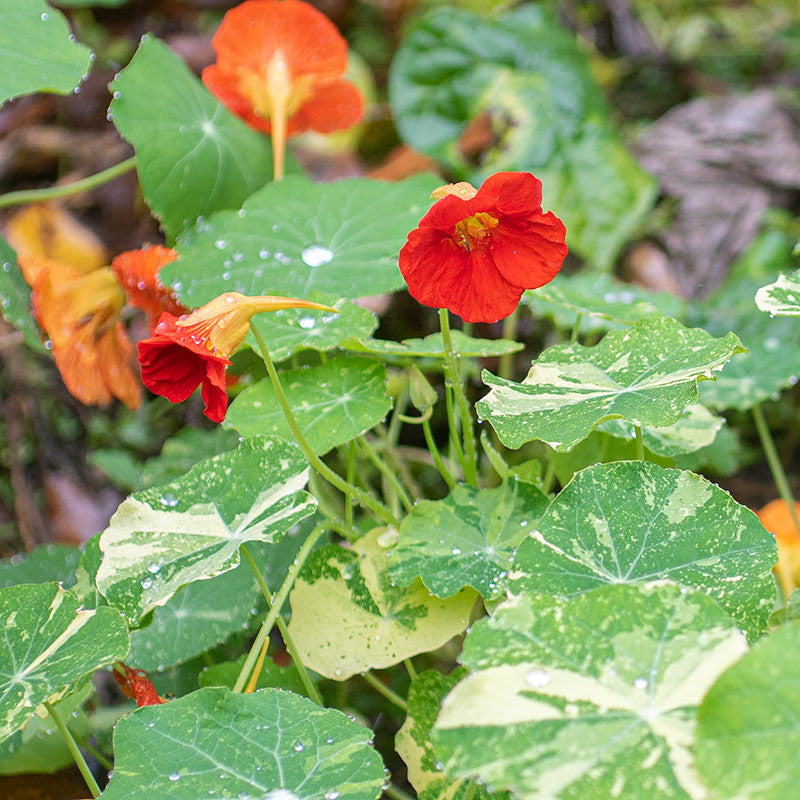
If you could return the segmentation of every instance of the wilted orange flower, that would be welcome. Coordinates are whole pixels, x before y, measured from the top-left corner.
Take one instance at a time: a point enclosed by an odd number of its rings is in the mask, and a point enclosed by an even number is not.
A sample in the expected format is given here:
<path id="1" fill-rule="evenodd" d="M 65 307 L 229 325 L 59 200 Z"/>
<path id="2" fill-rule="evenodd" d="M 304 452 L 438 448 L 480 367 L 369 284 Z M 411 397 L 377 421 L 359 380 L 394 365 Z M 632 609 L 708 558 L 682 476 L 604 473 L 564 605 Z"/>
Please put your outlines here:
<path id="1" fill-rule="evenodd" d="M 119 317 L 126 298 L 112 271 L 106 267 L 86 272 L 70 265 L 50 260 L 20 256 L 18 260 L 24 276 L 31 287 L 34 315 L 50 340 L 56 364 L 69 392 L 86 405 L 104 405 L 115 396 L 130 408 L 137 408 L 141 401 L 140 387 L 133 365 L 133 349 Z"/>
<path id="2" fill-rule="evenodd" d="M 306 308 L 337 312 L 332 307 L 292 298 L 265 296 L 249 297 L 233 291 L 220 296 L 190 314 L 178 317 L 167 312 L 163 313 L 150 338 L 140 341 L 138 345 L 143 382 L 153 392 L 175 403 L 185 401 L 201 384 L 206 416 L 213 421 L 220 422 L 224 419 L 227 408 L 227 399 L 225 373 L 230 364 L 229 357 L 240 345 L 249 331 L 251 317 L 257 313 L 288 308 Z"/>
<path id="3" fill-rule="evenodd" d="M 154 328 L 162 312 L 166 311 L 175 315 L 187 313 L 188 309 L 184 308 L 177 299 L 170 287 L 165 287 L 158 276 L 161 268 L 175 260 L 178 256 L 176 250 L 159 245 L 154 245 L 137 250 L 127 251 L 116 256 L 111 263 L 111 267 L 127 295 L 129 303 L 147 313 L 150 329 Z"/>
<path id="4" fill-rule="evenodd" d="M 334 25 L 314 7 L 300 0 L 248 0 L 227 13 L 212 41 L 218 61 L 202 71 L 202 81 L 220 101 L 254 128 L 272 134 L 276 177 L 282 176 L 286 136 L 306 130 L 313 130 L 324 133 L 349 127 L 359 120 L 363 112 L 363 101 L 355 86 L 341 78 L 347 67 L 347 44 Z"/>
<path id="5" fill-rule="evenodd" d="M 800 587 L 800 535 L 796 527 L 788 506 L 782 499 L 775 499 L 764 506 L 757 514 L 763 526 L 775 536 L 778 549 L 778 562 L 773 569 L 779 579 L 786 597 L 795 589 Z M 796 515 L 800 520 L 800 503 L 795 502 Z"/>
<path id="6" fill-rule="evenodd" d="M 125 696 L 135 700 L 138 707 L 160 704 L 164 704 L 166 700 L 159 696 L 155 687 L 144 670 L 131 668 L 120 661 L 113 671 L 114 678 Z"/>

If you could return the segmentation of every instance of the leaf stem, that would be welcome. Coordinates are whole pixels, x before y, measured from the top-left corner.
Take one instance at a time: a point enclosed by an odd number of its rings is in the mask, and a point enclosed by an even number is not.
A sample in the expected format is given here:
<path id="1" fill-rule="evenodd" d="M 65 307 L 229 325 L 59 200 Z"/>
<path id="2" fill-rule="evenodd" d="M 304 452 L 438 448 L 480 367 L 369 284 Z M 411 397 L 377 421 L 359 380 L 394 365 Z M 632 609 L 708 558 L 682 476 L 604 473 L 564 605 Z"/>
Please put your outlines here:
<path id="1" fill-rule="evenodd" d="M 398 521 L 387 507 L 351 483 L 346 481 L 323 462 L 313 450 L 299 426 L 286 397 L 266 343 L 255 325 L 250 328 L 258 344 L 274 391 L 293 436 L 311 465 L 320 475 L 346 495 L 350 496 L 386 523 L 398 527 Z"/>
<path id="2" fill-rule="evenodd" d="M 465 479 L 467 483 L 477 487 L 476 449 L 475 436 L 472 416 L 460 377 L 453 348 L 449 322 L 449 313 L 447 309 L 439 309 L 440 324 L 445 355 L 445 373 L 452 387 L 461 418 L 464 452 Z"/>
<path id="3" fill-rule="evenodd" d="M 351 440 L 348 444 L 346 468 L 346 480 L 348 484 L 352 484 L 355 477 L 355 463 L 357 446 L 355 440 Z M 350 493 L 345 495 L 345 524 L 351 529 L 353 525 L 353 504 Z"/>
<path id="4" fill-rule="evenodd" d="M 408 706 L 406 701 L 399 695 L 381 681 L 370 671 L 362 673 L 361 677 L 372 687 L 404 712 L 408 712 Z"/>
<path id="5" fill-rule="evenodd" d="M 519 313 L 519 304 L 512 314 L 508 316 L 503 320 L 502 331 L 501 335 L 503 339 L 516 340 L 518 331 Z M 498 375 L 503 378 L 508 379 L 512 378 L 514 354 L 506 352 L 501 355 L 498 364 Z"/>
<path id="6" fill-rule="evenodd" d="M 410 657 L 404 659 L 404 664 L 408 673 L 409 677 L 413 682 L 417 677 L 417 672 Z"/>
<path id="7" fill-rule="evenodd" d="M 280 614 L 283 605 L 302 567 L 320 536 L 327 528 L 327 523 L 321 523 L 314 528 L 306 539 L 289 569 L 281 587 L 273 598 L 259 567 L 244 544 L 240 546 L 241 553 L 252 569 L 269 609 L 232 690 L 238 693 L 242 692 L 273 626 L 277 623 L 287 649 L 298 672 L 309 697 L 319 705 L 323 704 L 318 691 L 296 651 Z"/>
<path id="8" fill-rule="evenodd" d="M 88 765 L 75 740 L 53 705 L 49 702 L 45 701 L 43 704 L 56 725 L 65 741 L 66 745 L 85 781 L 93 797 L 96 798 L 100 795 L 100 789 Z"/>
<path id="9" fill-rule="evenodd" d="M 67 196 L 92 189 L 116 178 L 135 168 L 136 164 L 136 157 L 134 156 L 104 170 L 77 181 L 71 183 L 39 189 L 15 191 L 0 195 L 0 208 L 55 199 Z"/>
<path id="10" fill-rule="evenodd" d="M 388 784 L 383 790 L 383 793 L 392 800 L 413 800 L 412 796 L 399 788 L 392 784 Z"/>
<path id="11" fill-rule="evenodd" d="M 571 331 L 569 342 L 571 345 L 577 342 L 583 317 L 583 313 L 577 313 L 575 322 Z"/>
<path id="12" fill-rule="evenodd" d="M 390 486 L 394 491 L 407 512 L 413 508 L 413 504 L 407 493 L 395 474 L 386 464 L 367 440 L 365 436 L 361 435 L 357 440 L 359 444 L 365 452 L 372 463 L 388 482 Z"/>
<path id="13" fill-rule="evenodd" d="M 781 498 L 786 505 L 796 529 L 800 534 L 800 521 L 798 517 L 792 492 L 768 426 L 760 406 L 756 405 L 752 409 L 752 413 L 758 435 L 775 484 Z"/>
<path id="14" fill-rule="evenodd" d="M 453 388 L 445 381 L 445 400 L 446 416 L 448 424 L 449 436 L 449 456 L 452 461 L 454 456 L 461 468 L 462 476 L 465 471 L 465 457 L 459 440 L 460 436 L 459 428 L 455 418 L 454 397 Z"/>
<path id="15" fill-rule="evenodd" d="M 429 420 L 426 418 L 422 420 L 422 427 L 427 446 L 431 456 L 438 471 L 450 490 L 455 489 L 457 482 L 445 464 L 435 441 L 430 425 Z"/>
<path id="16" fill-rule="evenodd" d="M 640 425 L 634 425 L 635 433 L 636 450 L 637 460 L 646 461 L 645 456 L 642 429 Z"/>
<path id="17" fill-rule="evenodd" d="M 461 800 L 473 800 L 477 790 L 477 784 L 474 779 L 470 779 L 463 796 Z"/>

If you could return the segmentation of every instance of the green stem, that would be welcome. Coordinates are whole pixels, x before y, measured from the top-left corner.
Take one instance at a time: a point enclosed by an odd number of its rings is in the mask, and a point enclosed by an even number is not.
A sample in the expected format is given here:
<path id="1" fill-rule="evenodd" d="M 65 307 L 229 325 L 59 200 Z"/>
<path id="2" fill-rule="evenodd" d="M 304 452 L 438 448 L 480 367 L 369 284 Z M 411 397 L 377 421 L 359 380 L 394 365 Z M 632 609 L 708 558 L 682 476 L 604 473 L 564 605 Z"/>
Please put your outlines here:
<path id="1" fill-rule="evenodd" d="M 473 420 L 469 406 L 459 374 L 452 343 L 449 322 L 449 313 L 447 309 L 439 309 L 440 324 L 445 355 L 445 374 L 448 378 L 453 390 L 461 418 L 464 452 L 465 479 L 467 483 L 477 487 L 476 447 Z"/>
<path id="2" fill-rule="evenodd" d="M 126 173 L 136 167 L 136 157 L 131 157 L 107 169 L 78 181 L 58 186 L 54 186 L 42 189 L 16 191 L 0 195 L 0 208 L 37 202 L 60 198 L 92 189 Z"/>
<path id="3" fill-rule="evenodd" d="M 278 375 L 266 344 L 256 326 L 250 326 L 258 344 L 274 391 L 293 436 L 312 467 L 326 480 L 345 494 L 350 496 L 386 523 L 398 527 L 398 522 L 387 507 L 344 479 L 325 464 L 316 454 L 305 437 L 294 415 L 284 392 Z"/>
<path id="4" fill-rule="evenodd" d="M 642 461 L 646 460 L 645 457 L 642 428 L 638 425 L 634 425 L 635 433 L 636 451 L 637 459 Z"/>
<path id="5" fill-rule="evenodd" d="M 758 435 L 775 484 L 781 498 L 787 506 L 796 529 L 800 534 L 800 522 L 796 511 L 794 498 L 785 472 L 782 465 L 769 429 L 760 406 L 752 407 L 752 413 Z"/>
<path id="6" fill-rule="evenodd" d="M 546 470 L 542 482 L 542 491 L 546 494 L 550 493 L 555 477 L 555 467 L 551 457 L 548 461 Z"/>
<path id="7" fill-rule="evenodd" d="M 79 746 L 87 751 L 90 755 L 94 757 L 107 772 L 113 770 L 114 766 L 111 760 L 110 760 L 96 748 L 87 741 L 82 741 Z"/>
<path id="8" fill-rule="evenodd" d="M 577 313 L 575 322 L 572 329 L 569 341 L 571 345 L 577 342 L 580 330 L 580 328 L 583 316 L 581 313 Z"/>
<path id="9" fill-rule="evenodd" d="M 413 682 L 417 677 L 417 672 L 410 657 L 404 659 L 404 664 L 408 673 L 409 677 Z"/>
<path id="10" fill-rule="evenodd" d="M 372 446 L 367 440 L 365 436 L 361 435 L 357 440 L 359 444 L 365 452 L 369 459 L 388 482 L 390 486 L 394 491 L 407 512 L 413 508 L 413 504 L 407 493 L 395 474 L 383 461 Z"/>
<path id="11" fill-rule="evenodd" d="M 422 427 L 427 446 L 431 456 L 437 469 L 450 490 L 452 490 L 456 487 L 457 483 L 445 464 L 435 441 L 428 419 L 422 420 Z"/>
<path id="12" fill-rule="evenodd" d="M 477 784 L 474 779 L 470 779 L 464 794 L 461 800 L 473 800 L 477 790 Z"/>
<path id="13" fill-rule="evenodd" d="M 348 484 L 352 484 L 354 480 L 355 474 L 356 440 L 351 440 L 348 444 L 346 468 L 346 480 Z M 353 504 L 350 493 L 345 496 L 345 524 L 351 529 L 353 525 Z"/>
<path id="14" fill-rule="evenodd" d="M 319 524 L 313 529 L 300 549 L 274 599 L 259 568 L 245 544 L 240 545 L 240 551 L 252 569 L 269 609 L 232 690 L 239 694 L 244 688 L 273 625 L 277 623 L 287 649 L 298 672 L 309 697 L 321 706 L 322 700 L 306 669 L 296 651 L 280 614 L 283 605 L 302 567 L 320 536 L 327 528 L 327 524 Z"/>
<path id="15" fill-rule="evenodd" d="M 43 704 L 61 733 L 66 745 L 85 781 L 93 797 L 96 798 L 100 795 L 100 789 L 79 748 L 72 735 L 52 704 L 46 701 Z"/>
<path id="16" fill-rule="evenodd" d="M 503 320 L 502 331 L 502 338 L 515 341 L 517 337 L 519 316 L 519 305 L 513 313 Z M 498 375 L 503 378 L 510 379 L 513 373 L 513 365 L 514 353 L 503 353 L 500 357 L 498 364 Z"/>
<path id="17" fill-rule="evenodd" d="M 392 784 L 388 784 L 383 790 L 383 793 L 392 800 L 415 800 L 412 796 Z"/>
<path id="18" fill-rule="evenodd" d="M 371 672 L 365 672 L 360 675 L 367 683 L 391 702 L 405 712 L 409 711 L 408 710 L 407 702 L 399 695 L 381 681 Z"/>

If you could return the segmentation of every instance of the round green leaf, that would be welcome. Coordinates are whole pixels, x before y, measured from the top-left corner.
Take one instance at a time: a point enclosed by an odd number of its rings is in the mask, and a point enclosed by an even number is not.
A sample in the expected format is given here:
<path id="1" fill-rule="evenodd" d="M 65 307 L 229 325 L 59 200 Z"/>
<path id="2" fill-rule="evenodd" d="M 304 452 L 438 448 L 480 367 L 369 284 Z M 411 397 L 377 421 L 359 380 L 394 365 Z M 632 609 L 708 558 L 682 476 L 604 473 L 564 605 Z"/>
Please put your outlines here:
<path id="1" fill-rule="evenodd" d="M 548 349 L 534 363 L 522 383 L 499 378 L 484 370 L 483 379 L 493 389 L 476 405 L 479 415 L 490 422 L 505 445 L 516 449 L 534 439 L 544 441 L 558 451 L 569 450 L 603 420 L 621 418 L 642 426 L 668 426 L 678 421 L 686 406 L 698 402 L 697 381 L 722 368 L 732 355 L 743 350 L 737 336 L 731 332 L 717 339 L 701 329 L 689 329 L 670 318 L 653 316 L 642 319 L 629 330 L 609 332 L 597 346 L 558 345 Z"/>
<path id="2" fill-rule="evenodd" d="M 699 589 L 718 602 L 753 639 L 762 633 L 774 602 L 775 591 L 770 569 L 778 558 L 774 537 L 765 530 L 753 512 L 735 502 L 726 491 L 697 475 L 637 461 L 597 465 L 578 472 L 547 509 L 534 532 L 518 547 L 510 586 L 512 592 L 537 591 L 570 596 L 604 584 L 633 583 L 665 578 Z"/>
<path id="3" fill-rule="evenodd" d="M 96 577 L 96 585 L 104 596 L 130 620 L 135 622 L 154 607 L 163 605 L 185 584 L 210 578 L 232 569 L 239 563 L 239 546 L 248 541 L 276 542 L 293 524 L 314 512 L 315 499 L 301 490 L 307 480 L 307 463 L 298 447 L 278 439 L 255 437 L 244 441 L 236 450 L 220 454 L 198 464 L 174 482 L 135 493 L 121 504 L 100 539 L 103 560 Z"/>
<path id="4" fill-rule="evenodd" d="M 345 339 L 353 336 L 368 337 L 377 326 L 377 319 L 372 312 L 351 302 L 318 292 L 312 292 L 303 298 L 328 305 L 338 309 L 338 314 L 309 313 L 306 309 L 284 309 L 254 317 L 251 324 L 258 329 L 268 346 L 273 361 L 281 361 L 302 350 L 311 349 L 322 352 L 336 348 Z"/>
<path id="5" fill-rule="evenodd" d="M 342 342 L 342 346 L 346 349 L 358 352 L 366 352 L 412 358 L 426 357 L 444 359 L 444 353 L 441 334 L 435 333 L 422 338 L 407 339 L 400 342 L 380 339 L 351 338 Z M 451 335 L 454 351 L 464 357 L 489 357 L 518 352 L 524 348 L 523 344 L 508 339 L 483 339 L 470 337 L 457 330 L 452 330 Z"/>
<path id="6" fill-rule="evenodd" d="M 84 79 L 89 68 L 91 55 L 89 49 L 76 42 L 62 13 L 54 9 L 42 0 L 0 0 L 0 105 L 17 96 L 38 92 L 68 94 Z"/>
<path id="7" fill-rule="evenodd" d="M 615 329 L 632 325 L 640 319 L 651 314 L 661 314 L 668 317 L 681 317 L 684 304 L 680 299 L 666 292 L 652 292 L 635 285 L 622 282 L 605 273 L 585 271 L 572 275 L 558 274 L 554 280 L 537 290 L 525 292 L 522 299 L 531 309 L 534 315 L 548 317 L 562 330 L 573 330 L 580 314 L 580 333 L 585 334 Z"/>
<path id="8" fill-rule="evenodd" d="M 800 625 L 788 624 L 758 643 L 753 650 L 719 677 L 699 707 L 696 752 L 699 771 L 717 797 L 735 797 L 739 800 L 782 800 L 795 794 L 800 780 L 800 762 L 797 757 L 800 736 Z"/>
<path id="9" fill-rule="evenodd" d="M 314 289 L 340 297 L 352 298 L 392 291 L 405 285 L 398 267 L 398 253 L 409 233 L 428 209 L 430 193 L 440 181 L 426 174 L 398 182 L 390 183 L 366 179 L 349 179 L 321 185 L 297 176 L 289 176 L 277 183 L 271 183 L 248 198 L 239 212 L 218 212 L 182 237 L 177 248 L 181 259 L 163 268 L 161 278 L 173 287 L 184 303 L 196 307 L 229 290 L 251 295 L 265 294 L 307 298 Z"/>
<path id="10" fill-rule="evenodd" d="M 507 788 L 519 797 L 578 798 L 621 798 L 625 800 L 708 797 L 693 764 L 692 746 L 696 707 L 717 676 L 746 651 L 745 640 L 718 606 L 705 596 L 675 585 L 607 586 L 568 600 L 522 594 L 501 605 L 492 617 L 476 622 L 466 639 L 461 661 L 472 671 L 446 698 L 432 734 L 434 748 L 449 777 L 478 777 L 494 789 Z"/>
<path id="11" fill-rule="evenodd" d="M 776 281 L 759 289 L 755 296 L 755 303 L 760 310 L 768 313 L 773 316 L 800 316 L 800 271 L 796 271 L 790 275 L 780 274 Z"/>
<path id="12" fill-rule="evenodd" d="M 117 75 L 110 87 L 114 97 L 109 112 L 119 132 L 135 148 L 140 182 L 148 204 L 171 240 L 203 215 L 223 209 L 238 208 L 247 197 L 272 179 L 272 157 L 268 138 L 252 129 L 222 106 L 164 43 L 146 35 L 129 65 Z"/>
<path id="13" fill-rule="evenodd" d="M 53 582 L 40 584 L 26 584 L 0 589 L 0 623 L 5 631 L 0 646 L 0 741 L 14 733 L 34 712 L 41 703 L 59 699 L 99 668 L 125 657 L 129 647 L 127 627 L 118 612 L 110 608 L 79 612 L 79 600 Z"/>
<path id="14" fill-rule="evenodd" d="M 320 454 L 359 435 L 381 421 L 390 409 L 392 402 L 386 390 L 385 368 L 379 362 L 355 357 L 339 357 L 319 366 L 302 368 L 281 373 L 281 382 L 289 403 L 300 426 L 314 451 Z M 244 437 L 260 433 L 272 434 L 293 441 L 294 438 L 269 380 L 263 380 L 242 392 L 231 405 L 226 416 L 225 425 L 237 429 Z"/>
<path id="15" fill-rule="evenodd" d="M 373 732 L 351 721 L 339 711 L 321 708 L 306 698 L 272 688 L 249 694 L 235 694 L 225 688 L 205 688 L 162 705 L 145 707 L 121 718 L 114 732 L 115 769 L 102 800 L 128 800 L 133 797 L 190 800 L 209 797 L 251 800 L 374 800 L 380 795 L 384 776 L 382 758 L 368 744 Z"/>
<path id="16" fill-rule="evenodd" d="M 419 501 L 400 525 L 398 544 L 388 552 L 391 580 L 402 586 L 408 586 L 419 576 L 427 588 L 438 597 L 449 597 L 466 586 L 471 586 L 487 600 L 495 598 L 505 591 L 508 573 L 517 547 L 535 527 L 549 501 L 546 495 L 535 486 L 516 480 L 510 480 L 495 489 L 480 489 L 469 486 L 458 486 L 442 501 Z"/>
<path id="17" fill-rule="evenodd" d="M 4 319 L 22 331 L 26 344 L 33 349 L 40 351 L 44 349 L 41 342 L 40 330 L 31 313 L 31 291 L 24 279 L 18 265 L 15 251 L 0 236 L 0 310 Z"/>
<path id="18" fill-rule="evenodd" d="M 565 221 L 569 246 L 600 266 L 608 267 L 624 242 L 649 209 L 655 197 L 655 184 L 624 148 L 612 126 L 602 93 L 593 79 L 586 57 L 572 33 L 564 30 L 544 4 L 526 4 L 506 15 L 487 19 L 451 6 L 440 7 L 419 21 L 403 41 L 392 64 L 389 86 L 390 97 L 400 135 L 416 149 L 445 163 L 457 175 L 479 181 L 500 170 L 528 170 L 543 181 L 544 207 L 553 210 Z M 475 169 L 473 155 L 462 152 L 459 139 L 472 120 L 487 113 L 500 141 L 481 156 L 480 166 Z"/>
<path id="19" fill-rule="evenodd" d="M 51 543 L 39 547 L 28 553 L 19 553 L 6 560 L 0 561 L 0 588 L 26 583 L 41 583 L 49 581 L 57 581 L 65 588 L 70 589 L 76 582 L 75 574 L 82 553 L 78 547 Z"/>
<path id="20" fill-rule="evenodd" d="M 431 596 L 419 580 L 406 589 L 393 586 L 387 573 L 386 549 L 394 543 L 395 532 L 375 529 L 348 549 L 334 545 L 318 548 L 306 562 L 290 596 L 292 612 L 289 630 L 305 665 L 328 678 L 342 680 L 369 669 L 389 667 L 411 656 L 436 649 L 467 627 L 476 596 L 473 590 L 465 589 L 445 600 Z"/>

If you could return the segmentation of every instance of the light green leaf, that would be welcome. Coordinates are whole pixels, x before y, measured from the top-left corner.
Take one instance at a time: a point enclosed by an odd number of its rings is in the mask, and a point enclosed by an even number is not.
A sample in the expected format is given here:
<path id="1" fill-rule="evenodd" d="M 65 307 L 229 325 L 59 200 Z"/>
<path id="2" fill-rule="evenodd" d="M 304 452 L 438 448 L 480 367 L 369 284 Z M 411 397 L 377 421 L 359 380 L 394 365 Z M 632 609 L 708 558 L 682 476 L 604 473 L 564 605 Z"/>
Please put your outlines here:
<path id="1" fill-rule="evenodd" d="M 247 199 L 240 211 L 217 213 L 183 236 L 177 248 L 181 258 L 161 271 L 163 280 L 173 286 L 183 302 L 196 307 L 229 290 L 251 295 L 265 294 L 307 298 L 314 289 L 340 297 L 353 298 L 397 290 L 405 285 L 398 267 L 398 253 L 409 233 L 428 209 L 430 194 L 440 181 L 428 175 L 422 175 L 392 183 L 360 178 L 320 184 L 292 175 L 277 183 L 271 183 Z"/>
<path id="2" fill-rule="evenodd" d="M 719 677 L 703 700 L 698 712 L 696 753 L 699 771 L 716 796 L 736 798 L 740 800 L 781 800 L 795 794 L 800 780 L 800 762 L 797 757 L 800 740 L 800 625 L 788 624 L 758 643 L 753 650 Z"/>
<path id="3" fill-rule="evenodd" d="M 85 78 L 90 64 L 90 50 L 75 41 L 63 14 L 41 0 L 0 0 L 0 105 L 17 96 L 38 92 L 68 94 Z"/>
<path id="4" fill-rule="evenodd" d="M 108 607 L 90 611 L 78 611 L 79 600 L 52 582 L 40 584 L 23 584 L 0 590 L 0 621 L 5 633 L 0 645 L 0 742 L 22 726 L 41 703 L 60 699 L 99 668 L 125 657 L 129 646 L 127 627 L 118 612 Z"/>
<path id="5" fill-rule="evenodd" d="M 628 327 L 647 315 L 656 314 L 676 318 L 682 316 L 685 305 L 682 300 L 666 292 L 652 292 L 638 286 L 620 281 L 607 274 L 591 271 L 583 271 L 573 275 L 558 274 L 554 280 L 539 289 L 526 292 L 522 300 L 531 308 L 533 315 L 551 318 L 556 326 L 563 330 L 572 330 L 581 315 L 579 333 L 586 334 Z"/>
<path id="6" fill-rule="evenodd" d="M 446 698 L 431 737 L 448 776 L 479 778 L 494 788 L 505 788 L 524 798 L 621 798 L 628 800 L 708 797 L 694 768 L 692 752 L 695 709 L 714 679 L 747 650 L 743 638 L 719 607 L 705 596 L 671 585 L 608 586 L 571 599 L 521 595 L 501 605 L 492 617 L 476 622 L 466 639 L 461 661 L 472 671 Z"/>
<path id="7" fill-rule="evenodd" d="M 6 560 L 0 561 L 0 588 L 26 583 L 42 583 L 50 581 L 58 581 L 63 588 L 70 589 L 75 583 L 75 574 L 81 554 L 79 547 L 49 543 L 39 547 L 28 553 L 19 553 Z"/>
<path id="8" fill-rule="evenodd" d="M 75 584 L 71 589 L 81 602 L 83 609 L 93 609 L 108 604 L 96 588 L 96 575 L 102 560 L 102 555 L 99 544 L 101 534 L 97 533 L 84 543 L 75 575 Z"/>
<path id="9" fill-rule="evenodd" d="M 478 181 L 500 170 L 529 170 L 543 181 L 544 209 L 552 209 L 566 224 L 568 245 L 599 266 L 606 269 L 651 206 L 655 196 L 655 184 L 626 151 L 611 124 L 609 111 L 573 33 L 565 31 L 544 4 L 527 4 L 506 15 L 487 19 L 454 7 L 438 8 L 420 20 L 400 45 L 392 65 L 389 84 L 390 97 L 400 135 L 416 149 L 441 161 L 456 175 Z M 476 168 L 474 154 L 462 151 L 460 138 L 472 120 L 488 113 L 497 142 L 483 153 Z"/>
<path id="10" fill-rule="evenodd" d="M 390 409 L 392 402 L 386 390 L 385 368 L 379 362 L 355 357 L 339 357 L 322 365 L 281 372 L 281 382 L 290 405 L 304 434 L 316 453 L 320 454 L 359 435 L 381 421 Z M 230 406 L 224 424 L 237 430 L 245 437 L 259 433 L 273 434 L 293 441 L 293 436 L 269 381 L 265 379 L 243 391 Z"/>
<path id="11" fill-rule="evenodd" d="M 152 609 L 165 604 L 184 584 L 208 579 L 234 568 L 239 562 L 239 546 L 249 541 L 276 542 L 293 524 L 314 512 L 314 498 L 301 490 L 307 480 L 307 463 L 296 446 L 278 439 L 256 437 L 245 441 L 236 449 L 199 463 L 174 482 L 135 493 L 121 504 L 100 539 L 103 561 L 97 573 L 96 583 L 101 593 L 133 623 Z"/>
<path id="12" fill-rule="evenodd" d="M 800 316 L 800 271 L 796 271 L 790 275 L 780 274 L 775 282 L 758 289 L 755 296 L 755 303 L 760 310 L 768 313 L 772 316 Z"/>
<path id="13" fill-rule="evenodd" d="M 516 480 L 510 480 L 495 489 L 480 489 L 469 486 L 458 486 L 443 500 L 418 502 L 400 525 L 398 544 L 388 552 L 391 580 L 402 586 L 408 586 L 419 576 L 427 588 L 439 597 L 449 597 L 466 586 L 474 588 L 487 600 L 494 599 L 505 591 L 508 573 L 518 545 L 535 527 L 549 501 L 546 495 L 535 486 Z"/>
<path id="14" fill-rule="evenodd" d="M 642 432 L 643 443 L 648 450 L 663 457 L 671 457 L 676 455 L 695 451 L 712 443 L 725 420 L 713 414 L 700 404 L 695 404 L 686 407 L 680 418 L 672 425 L 661 427 L 643 427 Z M 598 430 L 606 432 L 620 438 L 631 439 L 635 438 L 635 429 L 631 423 L 621 419 L 606 420 L 598 426 Z"/>
<path id="15" fill-rule="evenodd" d="M 745 446 L 735 429 L 725 424 L 719 431 L 711 444 L 691 453 L 676 456 L 674 460 L 675 464 L 678 468 L 713 476 L 729 476 L 735 473 L 745 464 L 763 457 L 760 449 Z"/>
<path id="16" fill-rule="evenodd" d="M 1 236 L 0 238 L 0 306 L 0 310 L 4 319 L 22 331 L 26 344 L 33 349 L 39 351 L 44 351 L 40 337 L 40 330 L 33 317 L 31 310 L 31 291 L 24 279 L 17 263 L 16 253 Z"/>
<path id="17" fill-rule="evenodd" d="M 269 656 L 265 660 L 257 681 L 256 689 L 269 688 L 278 688 L 290 691 L 296 694 L 305 696 L 306 692 L 297 670 L 293 665 L 283 667 L 276 665 Z M 235 662 L 223 662 L 205 667 L 198 677 L 200 687 L 217 686 L 233 688 L 247 657 L 243 656 Z"/>
<path id="18" fill-rule="evenodd" d="M 24 773 L 52 774 L 74 764 L 73 758 L 66 745 L 64 738 L 45 709 L 40 707 L 39 712 L 30 718 L 23 729 L 19 730 L 0 744 L 0 776 L 13 775 Z M 88 720 L 81 707 L 94 690 L 89 682 L 82 688 L 55 704 L 58 715 L 65 723 L 73 735 L 79 739 L 89 738 L 90 732 Z"/>
<path id="19" fill-rule="evenodd" d="M 611 331 L 597 346 L 557 345 L 548 349 L 536 360 L 522 383 L 501 379 L 484 370 L 483 379 L 493 389 L 477 405 L 479 416 L 490 422 L 505 445 L 516 448 L 531 440 L 542 440 L 558 451 L 569 450 L 603 420 L 621 418 L 642 426 L 667 426 L 677 422 L 686 407 L 698 401 L 697 379 L 709 378 L 727 362 L 733 354 L 743 350 L 736 335 L 730 332 L 721 338 L 713 338 L 705 330 L 685 328 L 673 319 L 653 316 L 644 318 L 627 331 Z"/>
<path id="20" fill-rule="evenodd" d="M 342 341 L 342 347 L 349 350 L 412 358 L 429 357 L 443 359 L 444 355 L 441 333 L 435 333 L 422 338 L 407 339 L 400 342 L 378 339 L 351 338 Z M 522 343 L 505 339 L 483 339 L 470 337 L 457 330 L 451 330 L 451 336 L 454 351 L 464 357 L 489 357 L 518 352 L 525 348 Z"/>
<path id="21" fill-rule="evenodd" d="M 466 628 L 476 597 L 474 590 L 466 589 L 445 600 L 432 597 L 419 580 L 406 589 L 393 586 L 387 573 L 386 549 L 394 543 L 394 532 L 376 528 L 348 549 L 333 545 L 320 548 L 307 561 L 290 596 L 292 615 L 289 630 L 305 665 L 326 677 L 339 681 L 372 668 L 386 668 L 416 654 L 436 649 Z"/>
<path id="22" fill-rule="evenodd" d="M 533 533 L 517 549 L 510 588 L 513 593 L 533 591 L 572 596 L 603 584 L 634 583 L 664 578 L 701 590 L 721 605 L 752 639 L 762 634 L 776 595 L 770 569 L 778 558 L 773 536 L 766 531 L 753 512 L 735 502 L 725 491 L 700 476 L 641 462 L 620 462 L 590 467 L 578 473 L 550 505 Z"/>
<path id="23" fill-rule="evenodd" d="M 255 316 L 251 324 L 256 327 L 264 339 L 275 362 L 281 361 L 302 350 L 311 349 L 322 352 L 336 348 L 345 339 L 352 336 L 368 337 L 377 326 L 378 320 L 372 312 L 352 302 L 327 294 L 314 291 L 303 298 L 338 308 L 339 314 L 310 314 L 306 309 L 286 309 Z M 257 351 L 254 338 L 251 346 Z"/>
<path id="24" fill-rule="evenodd" d="M 320 800 L 328 794 L 328 800 L 374 800 L 380 795 L 384 774 L 380 755 L 368 745 L 373 732 L 332 709 L 324 709 L 305 698 L 275 689 L 266 689 L 250 694 L 235 694 L 225 688 L 205 688 L 165 704 L 142 708 L 118 721 L 114 735 L 115 769 L 102 800 L 129 800 L 134 797 L 191 800 L 212 796 L 256 800 Z"/>
<path id="25" fill-rule="evenodd" d="M 268 138 L 250 128 L 217 101 L 174 53 L 161 41 L 146 35 L 128 66 L 118 75 L 110 86 L 113 96 L 110 113 L 119 132 L 135 148 L 140 182 L 148 204 L 172 240 L 200 216 L 224 209 L 238 208 L 247 197 L 272 179 L 272 156 Z"/>

